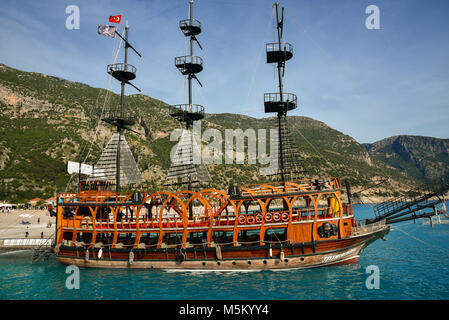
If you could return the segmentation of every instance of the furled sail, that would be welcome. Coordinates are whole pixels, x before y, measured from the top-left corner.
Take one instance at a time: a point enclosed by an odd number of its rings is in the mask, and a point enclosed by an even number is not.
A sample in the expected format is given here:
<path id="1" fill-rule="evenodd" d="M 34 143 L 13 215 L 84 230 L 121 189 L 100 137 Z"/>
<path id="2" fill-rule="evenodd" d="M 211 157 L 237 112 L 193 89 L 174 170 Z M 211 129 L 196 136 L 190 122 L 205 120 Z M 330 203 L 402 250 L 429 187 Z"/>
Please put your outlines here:
<path id="1" fill-rule="evenodd" d="M 183 130 L 182 135 L 176 148 L 174 154 L 171 155 L 171 165 L 166 178 L 168 183 L 177 184 L 199 182 L 206 182 L 211 180 L 210 176 L 205 166 L 201 164 L 201 155 L 199 146 L 192 132 L 188 130 Z"/>
<path id="2" fill-rule="evenodd" d="M 94 167 L 92 180 L 115 181 L 116 179 L 118 146 L 119 134 L 115 133 L 110 140 L 104 149 L 100 158 L 96 165 Z M 133 156 L 130 148 L 124 136 L 120 134 L 120 182 L 122 185 L 137 184 L 142 183 L 143 179 L 141 173 Z"/>

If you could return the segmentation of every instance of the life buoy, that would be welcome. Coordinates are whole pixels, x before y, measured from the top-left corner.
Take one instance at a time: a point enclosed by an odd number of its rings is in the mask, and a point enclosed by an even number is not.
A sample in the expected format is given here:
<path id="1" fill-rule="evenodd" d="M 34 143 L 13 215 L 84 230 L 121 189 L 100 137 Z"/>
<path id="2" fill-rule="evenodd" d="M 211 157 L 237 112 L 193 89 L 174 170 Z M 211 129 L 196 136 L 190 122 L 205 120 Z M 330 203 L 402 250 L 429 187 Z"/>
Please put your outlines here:
<path id="1" fill-rule="evenodd" d="M 255 222 L 255 217 L 253 215 L 249 215 L 251 216 L 248 216 L 246 220 L 248 224 L 254 224 Z"/>
<path id="2" fill-rule="evenodd" d="M 239 215 L 239 224 L 245 224 L 246 222 L 246 216 L 244 215 Z"/>
<path id="3" fill-rule="evenodd" d="M 260 224 L 261 224 L 263 220 L 263 216 L 261 214 L 257 214 L 255 218 L 257 223 Z"/>
<path id="4" fill-rule="evenodd" d="M 266 213 L 265 216 L 265 221 L 268 223 L 272 221 L 273 217 L 274 216 L 270 213 Z"/>
<path id="5" fill-rule="evenodd" d="M 277 222 L 281 221 L 281 214 L 277 212 L 275 214 L 274 212 L 273 219 L 276 223 Z"/>
<path id="6" fill-rule="evenodd" d="M 283 222 L 285 222 L 289 221 L 289 214 L 285 212 L 283 214 L 282 212 L 281 218 Z"/>

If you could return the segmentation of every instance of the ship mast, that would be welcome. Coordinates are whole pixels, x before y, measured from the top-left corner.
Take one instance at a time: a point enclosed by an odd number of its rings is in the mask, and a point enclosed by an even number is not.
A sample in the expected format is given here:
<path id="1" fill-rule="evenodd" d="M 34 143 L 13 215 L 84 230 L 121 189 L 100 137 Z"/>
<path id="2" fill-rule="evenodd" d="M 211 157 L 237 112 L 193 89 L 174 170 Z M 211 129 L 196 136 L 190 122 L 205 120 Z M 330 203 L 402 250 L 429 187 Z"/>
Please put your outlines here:
<path id="1" fill-rule="evenodd" d="M 117 125 L 117 131 L 119 139 L 118 140 L 117 150 L 116 163 L 116 190 L 118 194 L 120 191 L 120 152 L 121 130 L 122 130 L 121 126 Z M 120 119 L 123 119 L 124 114 L 124 108 L 125 86 L 125 82 L 122 78 L 121 81 L 121 86 L 120 109 Z M 124 67 L 126 72 L 127 70 L 128 50 L 128 45 L 127 47 L 126 43 L 128 43 L 128 32 L 129 28 L 128 23 L 125 27 L 125 45 L 124 62 Z"/>
<path id="2" fill-rule="evenodd" d="M 189 52 L 186 56 L 175 57 L 175 65 L 183 76 L 187 76 L 188 86 L 188 104 L 184 104 L 174 105 L 169 107 L 169 112 L 172 117 L 184 124 L 185 129 L 179 142 L 167 176 L 167 181 L 177 181 L 168 183 L 165 185 L 179 185 L 186 184 L 188 190 L 192 190 L 192 184 L 210 181 L 210 176 L 205 166 L 194 161 L 194 154 L 198 155 L 200 149 L 191 129 L 194 122 L 204 118 L 204 107 L 193 103 L 193 80 L 196 80 L 202 88 L 202 84 L 195 75 L 203 70 L 203 62 L 202 58 L 194 55 L 194 45 L 196 41 L 201 50 L 203 48 L 195 36 L 201 34 L 201 23 L 197 20 L 193 18 L 193 0 L 189 0 L 188 19 L 179 21 L 179 27 L 189 42 Z M 193 209 L 191 203 L 189 209 L 189 216 L 192 216 Z"/>
<path id="3" fill-rule="evenodd" d="M 131 116 L 125 114 L 124 106 L 125 102 L 125 85 L 127 84 L 132 86 L 140 92 L 141 90 L 133 85 L 130 81 L 136 78 L 136 68 L 132 65 L 128 64 L 128 48 L 133 49 L 135 53 L 141 57 L 141 56 L 128 41 L 129 26 L 126 23 L 125 30 L 125 37 L 123 38 L 119 33 L 115 31 L 115 34 L 119 36 L 124 42 L 124 63 L 110 64 L 107 68 L 107 73 L 112 76 L 121 83 L 120 109 L 119 112 L 115 112 L 111 111 L 104 116 L 101 120 L 114 126 L 117 128 L 117 134 L 118 138 L 116 143 L 111 141 L 108 145 L 112 142 L 115 155 L 115 174 L 116 190 L 118 194 L 120 192 L 121 182 L 122 165 L 121 161 L 122 155 L 122 145 L 129 149 L 128 145 L 122 137 L 122 131 L 127 130 L 134 131 L 129 128 L 137 121 Z M 141 177 L 136 177 L 127 180 L 127 182 L 136 182 L 141 180 Z M 134 163 L 129 163 L 130 166 L 134 166 Z M 135 160 L 128 159 L 128 162 Z M 139 169 L 133 168 L 135 171 Z"/>
<path id="4" fill-rule="evenodd" d="M 279 152 L 281 171 L 281 177 L 283 183 L 285 180 L 284 170 L 285 166 L 283 154 L 283 150 L 281 128 L 281 117 L 285 115 L 287 110 L 283 109 L 278 111 L 278 125 L 279 133 L 278 131 L 279 137 L 279 148 L 280 154 Z M 283 97 L 283 76 L 285 68 L 285 60 L 280 60 L 277 64 L 278 73 L 278 77 L 280 97 L 280 102 L 282 105 L 284 100 Z M 282 21 L 279 20 L 279 2 L 276 2 L 275 6 L 276 6 L 277 29 L 278 33 L 278 47 L 279 51 L 282 51 L 282 42 L 283 20 L 283 7 L 282 10 Z"/>
<path id="5" fill-rule="evenodd" d="M 299 165 L 297 163 L 297 153 L 292 143 L 289 130 L 286 119 L 287 111 L 294 110 L 297 106 L 297 95 L 290 93 L 284 93 L 283 84 L 283 79 L 285 71 L 285 62 L 291 59 L 293 55 L 293 48 L 291 44 L 282 41 L 284 22 L 284 8 L 282 7 L 282 14 L 279 11 L 281 3 L 277 2 L 273 5 L 276 10 L 277 33 L 278 41 L 274 43 L 270 43 L 266 44 L 267 63 L 277 63 L 278 83 L 279 93 L 265 93 L 264 98 L 265 113 L 277 113 L 278 139 L 278 154 L 279 158 L 278 165 L 278 169 L 276 175 L 280 175 L 281 180 L 284 185 L 287 180 L 292 179 L 293 175 L 298 172 Z"/>

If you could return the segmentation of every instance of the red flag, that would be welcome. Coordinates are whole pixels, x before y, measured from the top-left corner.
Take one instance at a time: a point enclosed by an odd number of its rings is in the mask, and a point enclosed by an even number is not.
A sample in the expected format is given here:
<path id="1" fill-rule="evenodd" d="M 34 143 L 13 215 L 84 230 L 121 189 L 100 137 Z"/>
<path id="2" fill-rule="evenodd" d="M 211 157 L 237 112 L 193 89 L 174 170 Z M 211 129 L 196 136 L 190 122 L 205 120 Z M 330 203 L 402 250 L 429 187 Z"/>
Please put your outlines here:
<path id="1" fill-rule="evenodd" d="M 109 18 L 109 22 L 116 23 L 120 23 L 121 21 L 121 15 L 118 15 L 114 16 L 110 16 Z"/>

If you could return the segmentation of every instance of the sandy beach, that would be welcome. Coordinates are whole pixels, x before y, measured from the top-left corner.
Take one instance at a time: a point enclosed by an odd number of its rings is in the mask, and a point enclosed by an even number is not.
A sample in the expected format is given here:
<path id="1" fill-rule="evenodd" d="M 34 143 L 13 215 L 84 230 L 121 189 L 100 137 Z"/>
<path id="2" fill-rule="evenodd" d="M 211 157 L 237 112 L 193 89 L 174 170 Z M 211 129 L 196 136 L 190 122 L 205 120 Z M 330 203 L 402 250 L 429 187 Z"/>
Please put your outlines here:
<path id="1" fill-rule="evenodd" d="M 54 235 L 55 229 L 56 217 L 50 217 L 48 210 L 19 210 L 14 210 L 9 213 L 0 213 L 0 239 L 4 239 L 25 238 L 26 231 L 28 231 L 28 238 L 41 238 L 41 234 L 43 231 L 43 237 L 48 238 Z M 22 224 L 22 221 L 31 223 L 29 224 Z M 46 226 L 51 222 L 51 228 Z M 38 223 L 38 218 L 41 221 Z"/>

